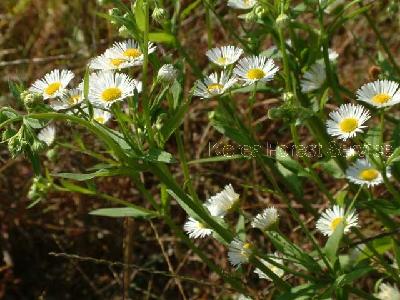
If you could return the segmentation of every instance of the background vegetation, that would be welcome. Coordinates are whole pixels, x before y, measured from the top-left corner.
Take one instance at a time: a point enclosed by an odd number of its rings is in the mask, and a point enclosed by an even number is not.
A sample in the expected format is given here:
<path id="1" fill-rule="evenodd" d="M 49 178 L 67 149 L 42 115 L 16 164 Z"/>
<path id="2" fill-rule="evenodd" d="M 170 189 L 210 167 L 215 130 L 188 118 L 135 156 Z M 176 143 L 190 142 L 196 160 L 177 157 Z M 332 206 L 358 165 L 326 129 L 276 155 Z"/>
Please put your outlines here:
<path id="1" fill-rule="evenodd" d="M 27 208 L 31 202 L 27 197 L 33 178 L 33 172 L 29 162 L 21 157 L 11 158 L 6 147 L 0 145 L 0 245 L 3 257 L 0 267 L 0 299 L 119 299 L 127 289 L 124 275 L 129 277 L 132 299 L 179 299 L 185 296 L 189 299 L 222 299 L 236 293 L 213 272 L 160 221 L 110 219 L 88 215 L 89 211 L 104 206 L 104 200 L 95 195 L 51 191 L 37 206 Z M 83 77 L 88 59 L 99 54 L 116 40 L 120 40 L 117 29 L 98 14 L 107 12 L 112 5 L 101 5 L 93 0 L 1 0 L 0 5 L 0 106 L 14 105 L 9 88 L 9 81 L 23 82 L 27 86 L 54 68 L 68 68 Z M 287 211 L 287 207 L 272 194 L 262 188 L 264 180 L 261 170 L 255 167 L 254 162 L 244 160 L 202 164 L 190 163 L 193 185 L 200 198 L 204 200 L 228 183 L 234 184 L 241 196 L 242 209 L 253 215 L 266 206 L 273 205 L 282 211 L 280 229 L 290 240 L 306 249 L 312 249 Z M 381 67 L 388 63 L 374 31 L 363 16 L 349 21 L 335 33 L 330 46 L 339 53 L 337 69 L 341 84 L 351 91 L 358 89 L 363 83 L 375 79 Z M 201 1 L 179 1 L 182 9 L 194 6 L 186 15 L 182 13 L 177 38 L 189 57 L 203 69 L 209 64 L 204 53 L 210 46 L 232 44 L 232 32 L 239 32 L 242 21 L 237 18 L 238 14 L 227 7 L 225 1 L 217 1 L 213 6 L 219 18 L 207 10 Z M 215 108 L 216 103 L 195 98 L 192 102 L 184 120 L 183 133 L 185 152 L 189 160 L 193 160 L 219 155 L 226 145 L 237 150 L 239 146 L 220 134 L 208 122 L 208 112 Z M 92 157 L 85 155 L 84 150 L 99 150 L 103 146 L 83 129 L 59 123 L 58 128 L 61 138 L 57 142 L 61 145 L 67 140 L 77 147 L 59 147 L 55 158 L 43 157 L 45 166 L 54 173 L 65 171 L 80 173 L 93 164 Z M 269 121 L 267 111 L 281 101 L 273 95 L 258 93 L 254 108 L 254 123 L 258 129 L 258 141 L 263 144 L 292 144 L 292 138 L 283 121 Z M 369 13 L 395 59 L 399 59 L 399 21 L 396 1 L 375 1 Z M 96 183 L 100 192 L 149 208 L 128 176 L 97 178 Z M 199 247 L 206 250 L 216 263 L 224 268 L 228 268 L 226 248 L 217 241 L 209 239 L 199 242 Z M 302 198 L 319 212 L 326 208 L 317 186 L 309 182 L 304 182 Z M 373 236 L 381 233 L 381 224 L 367 212 L 362 213 L 364 235 Z M 314 216 L 289 193 L 292 204 L 306 224 L 314 222 Z M 183 224 L 188 216 L 175 202 L 171 202 L 171 214 L 177 224 Z M 157 51 L 159 56 L 179 57 L 179 50 L 161 43 Z M 345 180 L 333 180 L 322 172 L 321 177 L 329 190 L 336 190 L 345 184 Z M 252 292 L 269 287 L 269 282 L 254 278 L 246 282 Z M 371 292 L 378 276 L 372 275 L 360 280 L 359 286 Z M 188 93 L 197 77 L 186 67 L 184 93 Z M 158 182 L 152 177 L 146 179 L 146 188 L 158 194 Z M 247 96 L 236 97 L 238 109 L 244 114 L 247 106 Z M 172 166 L 174 176 L 183 183 L 184 175 L 180 165 Z M 306 128 L 299 128 L 300 139 L 306 143 L 311 139 Z M 302 21 L 312 26 L 316 25 L 312 16 L 304 15 Z M 273 46 L 272 39 L 262 40 L 261 50 Z M 177 153 L 177 145 L 173 140 L 167 146 L 171 153 Z M 134 264 L 127 272 L 119 262 Z M 176 3 L 165 2 L 165 7 L 172 11 Z M 124 246 L 129 245 L 130 255 L 124 254 Z M 128 230 L 132 240 L 123 242 Z M 391 113 L 399 118 L 399 111 L 396 107 Z M 386 193 L 378 188 L 376 194 Z M 229 25 L 224 27 L 220 18 Z M 263 241 L 271 249 L 270 243 Z"/>

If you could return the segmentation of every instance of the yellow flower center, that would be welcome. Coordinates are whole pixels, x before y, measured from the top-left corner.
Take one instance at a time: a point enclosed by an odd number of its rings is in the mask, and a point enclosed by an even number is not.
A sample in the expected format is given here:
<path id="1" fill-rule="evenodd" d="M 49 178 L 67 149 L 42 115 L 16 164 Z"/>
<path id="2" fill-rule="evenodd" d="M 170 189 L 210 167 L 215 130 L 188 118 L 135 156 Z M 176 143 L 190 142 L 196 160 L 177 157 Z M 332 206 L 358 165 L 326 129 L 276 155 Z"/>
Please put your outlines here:
<path id="1" fill-rule="evenodd" d="M 339 126 L 341 130 L 342 131 L 348 133 L 349 133 L 355 130 L 358 126 L 358 120 L 354 118 L 346 118 L 341 121 L 340 120 Z"/>
<path id="2" fill-rule="evenodd" d="M 108 102 L 113 101 L 121 97 L 122 93 L 120 89 L 116 87 L 111 87 L 106 89 L 102 92 L 101 97 L 103 101 Z"/>
<path id="3" fill-rule="evenodd" d="M 44 90 L 46 94 L 51 95 L 55 94 L 60 88 L 61 86 L 61 82 L 56 82 L 49 84 L 47 88 L 44 89 L 46 90 Z"/>
<path id="4" fill-rule="evenodd" d="M 250 249 L 251 248 L 251 244 L 249 243 L 245 243 L 243 246 L 244 249 Z"/>
<path id="5" fill-rule="evenodd" d="M 128 57 L 131 58 L 137 58 L 142 54 L 140 50 L 135 48 L 129 48 L 124 51 L 123 55 Z"/>
<path id="6" fill-rule="evenodd" d="M 101 124 L 104 124 L 105 122 L 105 121 L 104 117 L 100 116 L 96 117 L 95 116 L 94 120 Z"/>
<path id="7" fill-rule="evenodd" d="M 241 252 L 241 255 L 248 257 L 250 253 L 249 252 L 250 248 L 251 250 L 252 245 L 249 243 L 245 243 L 243 246 L 243 248 Z"/>
<path id="8" fill-rule="evenodd" d="M 218 63 L 224 65 L 227 63 L 227 59 L 224 57 L 219 57 L 217 60 Z"/>
<path id="9" fill-rule="evenodd" d="M 122 59 L 116 58 L 118 59 L 110 59 L 110 64 L 116 67 L 118 67 L 126 60 Z"/>
<path id="10" fill-rule="evenodd" d="M 381 93 L 376 95 L 372 98 L 372 102 L 376 104 L 384 104 L 388 102 L 391 98 L 392 97 L 387 94 Z"/>
<path id="11" fill-rule="evenodd" d="M 198 229 L 204 229 L 205 227 L 201 222 L 197 222 L 197 224 L 196 224 Z"/>
<path id="12" fill-rule="evenodd" d="M 247 78 L 251 80 L 257 80 L 261 79 L 265 76 L 265 72 L 262 69 L 256 68 L 252 69 L 250 69 L 247 73 Z"/>
<path id="13" fill-rule="evenodd" d="M 72 106 L 78 103 L 80 99 L 80 96 L 78 95 L 74 96 L 72 96 L 67 100 L 69 101 L 67 101 L 70 106 Z"/>
<path id="14" fill-rule="evenodd" d="M 373 168 L 363 169 L 359 174 L 359 178 L 366 181 L 371 181 L 375 179 L 379 176 L 379 172 L 375 169 Z"/>
<path id="15" fill-rule="evenodd" d="M 244 0 L 243 3 L 245 7 L 250 7 L 251 3 L 252 5 L 251 0 Z"/>
<path id="16" fill-rule="evenodd" d="M 207 88 L 210 93 L 214 93 L 219 91 L 219 90 L 223 88 L 223 85 L 222 85 L 218 83 L 214 83 L 209 85 L 208 84 Z"/>
<path id="17" fill-rule="evenodd" d="M 341 222 L 343 219 L 343 217 L 338 217 L 334 219 L 333 219 L 330 226 L 333 231 L 335 231 L 337 227 Z"/>

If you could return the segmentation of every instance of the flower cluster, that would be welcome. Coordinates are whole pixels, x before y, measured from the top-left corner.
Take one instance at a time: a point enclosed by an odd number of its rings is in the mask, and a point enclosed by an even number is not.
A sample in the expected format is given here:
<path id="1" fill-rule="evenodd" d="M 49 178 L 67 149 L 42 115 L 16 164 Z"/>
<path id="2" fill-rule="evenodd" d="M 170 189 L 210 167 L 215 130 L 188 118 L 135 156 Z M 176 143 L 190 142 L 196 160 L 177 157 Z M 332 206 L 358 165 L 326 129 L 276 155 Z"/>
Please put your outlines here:
<path id="1" fill-rule="evenodd" d="M 214 48 L 206 52 L 206 55 L 211 62 L 224 69 L 221 73 L 216 72 L 196 81 L 194 89 L 194 95 L 204 98 L 211 98 L 222 95 L 225 93 L 236 84 L 240 84 L 243 86 L 254 84 L 258 82 L 266 82 L 272 80 L 279 69 L 271 58 L 262 55 L 239 58 L 243 53 L 242 49 L 232 46 L 225 46 L 218 48 Z M 233 69 L 228 67 L 235 64 L 237 61 L 237 65 Z"/>

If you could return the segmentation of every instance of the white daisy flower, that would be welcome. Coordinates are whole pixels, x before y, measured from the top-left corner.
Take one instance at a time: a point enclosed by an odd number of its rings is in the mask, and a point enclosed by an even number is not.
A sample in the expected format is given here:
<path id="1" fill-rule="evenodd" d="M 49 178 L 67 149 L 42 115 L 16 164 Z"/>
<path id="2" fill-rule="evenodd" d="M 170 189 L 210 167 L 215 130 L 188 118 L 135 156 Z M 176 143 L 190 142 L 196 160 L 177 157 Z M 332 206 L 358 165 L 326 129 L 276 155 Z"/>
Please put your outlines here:
<path id="1" fill-rule="evenodd" d="M 90 69 L 99 70 L 119 70 L 125 68 L 131 67 L 136 65 L 136 63 L 128 59 L 129 58 L 121 57 L 116 51 L 109 49 L 102 54 L 94 58 L 90 61 L 89 66 Z"/>
<path id="2" fill-rule="evenodd" d="M 76 89 L 66 90 L 60 98 L 61 99 L 53 99 L 53 100 L 49 102 L 50 107 L 57 111 L 67 109 L 75 106 L 79 104 L 83 101 L 83 94 L 81 89 L 79 88 L 74 88 Z"/>
<path id="3" fill-rule="evenodd" d="M 345 152 L 346 159 L 349 160 L 356 156 L 357 155 L 357 151 L 352 147 L 350 147 L 346 149 Z"/>
<path id="4" fill-rule="evenodd" d="M 247 57 L 240 59 L 237 66 L 235 67 L 234 72 L 240 79 L 244 81 L 245 85 L 249 85 L 258 81 L 265 82 L 272 80 L 275 74 L 279 69 L 279 67 L 275 65 L 274 61 L 264 56 L 250 56 L 252 57 Z"/>
<path id="5" fill-rule="evenodd" d="M 132 39 L 121 42 L 115 42 L 111 48 L 109 50 L 110 52 L 114 57 L 127 60 L 135 66 L 140 65 L 143 63 L 143 53 L 138 42 Z M 148 43 L 148 52 L 149 54 L 155 51 L 155 47 L 153 43 Z"/>
<path id="6" fill-rule="evenodd" d="M 220 66 L 221 66 L 225 67 L 234 63 L 238 60 L 241 55 L 242 55 L 243 51 L 242 49 L 234 46 L 223 46 L 219 48 L 214 48 L 207 51 L 206 54 L 210 61 Z"/>
<path id="7" fill-rule="evenodd" d="M 243 263 L 247 263 L 251 254 L 251 250 L 252 246 L 250 243 L 242 242 L 239 238 L 235 238 L 229 245 L 228 258 L 230 262 L 233 266 L 238 267 Z"/>
<path id="8" fill-rule="evenodd" d="M 224 93 L 237 82 L 237 78 L 231 77 L 226 73 L 222 71 L 220 74 L 216 73 L 213 73 L 201 80 L 196 80 L 194 91 L 194 95 L 203 98 L 201 99 L 207 98 L 211 98 L 215 96 L 220 95 Z"/>
<path id="9" fill-rule="evenodd" d="M 35 81 L 29 89 L 29 91 L 36 93 L 42 94 L 44 99 L 48 99 L 57 97 L 62 95 L 70 81 L 74 78 L 74 74 L 68 70 L 62 70 L 56 69 L 48 73 L 41 79 Z"/>
<path id="10" fill-rule="evenodd" d="M 395 285 L 392 286 L 392 285 L 385 283 L 381 283 L 379 287 L 379 292 L 373 295 L 377 298 L 381 300 L 400 300 L 400 292 L 397 286 Z"/>
<path id="11" fill-rule="evenodd" d="M 364 124 L 370 117 L 369 112 L 363 106 L 351 104 L 347 103 L 340 106 L 337 110 L 330 113 L 329 116 L 331 119 L 327 120 L 326 125 L 328 134 L 342 140 L 346 140 L 355 137 L 359 133 L 364 131 L 362 129 L 366 127 Z"/>
<path id="12" fill-rule="evenodd" d="M 303 78 L 300 82 L 301 87 L 301 91 L 304 93 L 311 92 L 320 89 L 326 81 L 326 77 L 325 64 L 321 61 L 322 62 L 317 62 L 312 65 L 308 71 L 304 74 Z"/>
<path id="13" fill-rule="evenodd" d="M 212 234 L 212 229 L 206 228 L 205 225 L 191 217 L 190 217 L 186 223 L 184 225 L 184 231 L 188 232 L 189 237 L 195 239 L 199 238 L 203 238 Z"/>
<path id="14" fill-rule="evenodd" d="M 141 90 L 141 83 L 136 80 L 131 78 L 125 74 L 119 73 L 114 73 L 106 71 L 95 73 L 91 74 L 89 78 L 89 94 L 88 96 L 89 100 L 94 106 L 107 107 L 111 106 L 114 102 L 120 101 L 130 96 L 134 95 L 135 91 L 140 92 Z"/>
<path id="15" fill-rule="evenodd" d="M 101 124 L 105 124 L 111 119 L 112 115 L 108 111 L 98 108 L 94 107 L 93 110 L 93 120 Z"/>
<path id="16" fill-rule="evenodd" d="M 228 0 L 228 1 L 227 5 L 233 8 L 238 9 L 250 9 L 254 7 L 257 3 L 257 0 Z"/>
<path id="17" fill-rule="evenodd" d="M 366 159 L 358 159 L 355 163 L 346 170 L 346 175 L 347 179 L 356 184 L 361 185 L 365 184 L 368 187 L 374 186 L 383 183 L 383 178 L 381 172 L 375 167 Z M 386 172 L 387 177 L 391 177 L 390 169 L 388 168 Z"/>
<path id="18" fill-rule="evenodd" d="M 171 82 L 175 80 L 177 76 L 178 72 L 177 71 L 172 64 L 165 64 L 160 68 L 158 72 L 157 77 L 160 81 L 167 82 Z"/>
<path id="19" fill-rule="evenodd" d="M 323 235 L 328 236 L 332 235 L 337 227 L 340 223 L 340 222 L 344 221 L 344 233 L 348 233 L 352 227 L 358 227 L 358 218 L 357 214 L 353 211 L 349 212 L 346 217 L 345 211 L 343 208 L 337 205 L 332 206 L 334 207 L 326 210 L 325 211 L 317 222 L 316 227 Z"/>
<path id="20" fill-rule="evenodd" d="M 366 102 L 376 107 L 386 107 L 391 106 L 400 102 L 400 97 L 399 84 L 395 82 L 387 80 L 378 80 L 373 82 L 365 84 L 357 91 L 357 100 Z"/>
<path id="21" fill-rule="evenodd" d="M 53 125 L 49 125 L 40 130 L 37 136 L 39 140 L 45 143 L 49 146 L 51 146 L 55 139 L 56 130 L 54 126 Z"/>
<path id="22" fill-rule="evenodd" d="M 284 270 L 269 262 L 263 259 L 260 259 L 261 262 L 276 275 L 281 278 L 284 274 Z M 258 268 L 257 267 L 254 271 L 259 277 L 261 279 L 265 279 L 270 281 L 274 281 L 271 278 Z M 283 261 L 280 257 L 279 259 L 280 255 L 276 252 L 274 253 L 274 257 L 271 257 L 270 259 L 278 264 L 283 265 Z"/>
<path id="23" fill-rule="evenodd" d="M 252 228 L 258 228 L 262 230 L 262 231 L 267 230 L 278 221 L 279 217 L 278 211 L 275 207 L 271 207 L 263 210 L 263 212 L 259 214 L 255 217 L 251 223 Z"/>
<path id="24" fill-rule="evenodd" d="M 222 191 L 213 196 L 207 201 L 206 206 L 212 216 L 222 217 L 225 216 L 228 211 L 233 208 L 236 203 L 238 202 L 239 198 L 240 195 L 235 192 L 231 184 L 227 185 L 226 185 Z"/>

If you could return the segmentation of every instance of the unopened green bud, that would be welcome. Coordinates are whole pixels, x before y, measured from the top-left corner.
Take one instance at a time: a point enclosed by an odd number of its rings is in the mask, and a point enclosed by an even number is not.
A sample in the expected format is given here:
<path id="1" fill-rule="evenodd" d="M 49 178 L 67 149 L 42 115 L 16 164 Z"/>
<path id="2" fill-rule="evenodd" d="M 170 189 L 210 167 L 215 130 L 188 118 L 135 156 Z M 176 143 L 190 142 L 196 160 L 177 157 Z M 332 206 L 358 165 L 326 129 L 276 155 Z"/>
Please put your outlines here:
<path id="1" fill-rule="evenodd" d="M 294 94 L 290 92 L 285 92 L 287 93 L 284 93 L 282 97 L 283 97 L 283 101 L 287 102 L 292 100 L 294 96 Z"/>
<path id="2" fill-rule="evenodd" d="M 167 11 L 165 9 L 156 7 L 153 11 L 152 16 L 152 17 L 155 22 L 160 23 L 167 18 Z"/>
<path id="3" fill-rule="evenodd" d="M 120 36 L 124 38 L 128 38 L 130 34 L 129 35 L 129 31 L 125 25 L 123 25 L 119 28 L 118 32 Z"/>
<path id="4" fill-rule="evenodd" d="M 254 10 L 252 10 L 252 11 L 246 14 L 245 17 L 246 22 L 256 22 L 258 19 L 258 17 Z"/>
<path id="5" fill-rule="evenodd" d="M 117 16 L 120 16 L 120 10 L 117 8 L 112 8 L 108 10 L 108 15 L 111 16 L 115 16 L 113 17 Z"/>
<path id="6" fill-rule="evenodd" d="M 32 201 L 43 199 L 51 188 L 52 186 L 51 182 L 50 182 L 45 178 L 40 176 L 34 178 L 29 190 L 28 194 L 28 198 Z"/>
<path id="7" fill-rule="evenodd" d="M 20 141 L 20 136 L 17 134 L 8 140 L 8 149 L 13 158 L 19 155 L 23 152 L 23 148 L 24 146 L 21 140 Z"/>
<path id="8" fill-rule="evenodd" d="M 276 24 L 278 28 L 283 28 L 287 26 L 290 20 L 288 16 L 285 14 L 280 14 L 276 20 Z"/>
<path id="9" fill-rule="evenodd" d="M 254 11 L 255 15 L 259 18 L 262 18 L 266 13 L 265 9 L 263 7 L 259 6 L 255 7 Z"/>
<path id="10" fill-rule="evenodd" d="M 43 97 L 41 94 L 35 93 L 28 91 L 23 91 L 20 96 L 26 108 L 29 110 L 39 105 L 43 104 Z"/>
<path id="11" fill-rule="evenodd" d="M 177 71 L 172 64 L 164 64 L 159 70 L 157 75 L 157 79 L 163 82 L 169 83 L 174 81 L 176 79 L 177 75 Z"/>
<path id="12" fill-rule="evenodd" d="M 119 9 L 117 8 L 112 8 L 108 10 L 108 14 L 110 17 L 116 17 L 120 16 L 121 13 Z M 111 18 L 110 23 L 114 25 L 118 24 L 117 23 L 113 18 Z"/>

